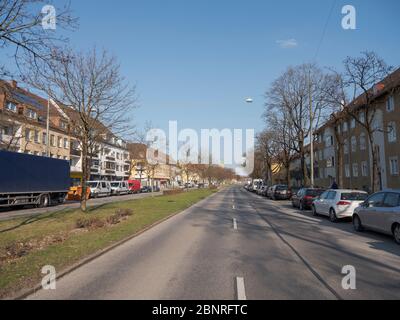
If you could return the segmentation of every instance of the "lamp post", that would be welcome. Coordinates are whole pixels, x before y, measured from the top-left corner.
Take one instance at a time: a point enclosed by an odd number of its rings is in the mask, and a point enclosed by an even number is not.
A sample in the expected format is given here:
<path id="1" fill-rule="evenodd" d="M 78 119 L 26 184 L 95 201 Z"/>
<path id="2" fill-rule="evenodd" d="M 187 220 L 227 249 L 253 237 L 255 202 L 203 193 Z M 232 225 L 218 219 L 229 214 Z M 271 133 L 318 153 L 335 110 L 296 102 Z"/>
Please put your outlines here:
<path id="1" fill-rule="evenodd" d="M 311 177 L 310 182 L 311 186 L 309 187 L 314 188 L 314 152 L 313 123 L 314 114 L 313 116 L 312 98 L 312 94 L 311 89 L 312 91 L 311 74 L 311 68 L 309 71 L 308 81 L 309 89 L 309 102 L 310 122 L 310 173 Z"/>
<path id="2" fill-rule="evenodd" d="M 50 96 L 48 95 L 47 111 L 46 128 L 46 151 L 47 157 L 50 157 L 49 138 L 50 140 L 49 131 L 50 119 L 49 121 L 50 113 Z"/>

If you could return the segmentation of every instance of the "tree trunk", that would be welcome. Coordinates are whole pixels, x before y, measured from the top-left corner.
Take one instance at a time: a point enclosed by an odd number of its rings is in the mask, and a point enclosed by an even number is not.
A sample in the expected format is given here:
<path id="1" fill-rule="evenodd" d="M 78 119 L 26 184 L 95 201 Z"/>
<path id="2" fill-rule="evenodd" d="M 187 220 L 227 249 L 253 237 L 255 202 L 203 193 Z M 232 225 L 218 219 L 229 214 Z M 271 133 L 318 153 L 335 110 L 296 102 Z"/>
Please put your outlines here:
<path id="1" fill-rule="evenodd" d="M 378 176 L 377 171 L 378 167 L 377 158 L 377 154 L 375 149 L 373 137 L 373 133 L 369 132 L 368 133 L 369 143 L 371 151 L 372 161 L 372 171 L 370 177 L 370 187 L 371 193 L 375 193 L 378 189 L 378 182 L 377 184 Z"/>

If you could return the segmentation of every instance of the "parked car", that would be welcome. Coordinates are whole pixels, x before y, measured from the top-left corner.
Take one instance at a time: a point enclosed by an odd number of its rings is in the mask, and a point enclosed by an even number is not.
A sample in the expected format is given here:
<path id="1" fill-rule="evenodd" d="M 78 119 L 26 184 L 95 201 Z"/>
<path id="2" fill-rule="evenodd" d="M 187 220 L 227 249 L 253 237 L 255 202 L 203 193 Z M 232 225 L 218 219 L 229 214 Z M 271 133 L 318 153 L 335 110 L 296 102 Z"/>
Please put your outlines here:
<path id="1" fill-rule="evenodd" d="M 276 200 L 289 200 L 291 197 L 291 192 L 287 185 L 274 185 L 269 191 L 268 197 L 271 199 Z"/>
<path id="2" fill-rule="evenodd" d="M 352 217 L 355 209 L 368 198 L 368 194 L 366 192 L 357 190 L 328 190 L 313 202 L 312 207 L 313 215 L 319 215 L 317 214 L 328 216 L 332 222 L 336 222 L 340 219 L 345 218 Z"/>
<path id="3" fill-rule="evenodd" d="M 400 190 L 394 191 L 385 191 L 376 193 L 371 196 L 357 208 L 355 210 L 353 216 L 353 223 L 355 230 L 359 232 L 368 229 L 390 235 L 393 235 L 396 242 L 400 245 Z"/>
<path id="4" fill-rule="evenodd" d="M 110 183 L 111 187 L 112 195 L 119 195 L 128 194 L 130 193 L 128 181 L 116 181 Z"/>
<path id="5" fill-rule="evenodd" d="M 141 189 L 141 193 L 148 193 L 152 192 L 152 190 L 150 186 L 143 186 Z"/>
<path id="6" fill-rule="evenodd" d="M 261 196 L 263 195 L 265 190 L 266 190 L 267 186 L 263 185 L 262 185 L 258 188 L 257 193 L 257 194 Z"/>
<path id="7" fill-rule="evenodd" d="M 140 193 L 141 189 L 141 182 L 138 180 L 128 180 L 128 184 L 130 193 Z"/>
<path id="8" fill-rule="evenodd" d="M 300 189 L 297 193 L 293 194 L 292 199 L 292 206 L 296 208 L 299 208 L 300 210 L 311 209 L 312 204 L 316 198 L 318 198 L 325 190 L 321 189 L 309 188 L 302 188 L 304 189 Z"/>
<path id="9" fill-rule="evenodd" d="M 106 181 L 90 181 L 86 183 L 90 188 L 91 191 L 90 196 L 91 198 L 95 198 L 103 196 L 110 196 L 112 193 L 110 182 Z"/>
<path id="10" fill-rule="evenodd" d="M 271 186 L 267 188 L 266 193 L 266 197 L 271 199 L 272 197 L 273 186 Z"/>

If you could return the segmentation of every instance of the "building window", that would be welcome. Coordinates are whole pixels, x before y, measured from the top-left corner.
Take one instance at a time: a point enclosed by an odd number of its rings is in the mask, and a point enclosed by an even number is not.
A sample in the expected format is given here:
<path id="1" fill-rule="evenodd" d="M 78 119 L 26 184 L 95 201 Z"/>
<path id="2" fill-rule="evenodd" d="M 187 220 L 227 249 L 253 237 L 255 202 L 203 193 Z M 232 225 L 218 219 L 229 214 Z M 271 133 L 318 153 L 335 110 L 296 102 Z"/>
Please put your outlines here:
<path id="1" fill-rule="evenodd" d="M 348 154 L 349 152 L 349 143 L 348 139 L 345 139 L 344 142 L 344 154 Z"/>
<path id="2" fill-rule="evenodd" d="M 397 175 L 399 174 L 398 157 L 392 157 L 389 159 L 390 165 L 390 169 L 391 175 Z"/>
<path id="3" fill-rule="evenodd" d="M 365 113 L 363 112 L 362 111 L 359 115 L 359 121 L 364 124 L 365 122 Z"/>
<path id="4" fill-rule="evenodd" d="M 347 122 L 344 122 L 343 125 L 343 132 L 347 132 L 348 130 L 348 126 Z"/>
<path id="5" fill-rule="evenodd" d="M 67 123 L 63 121 L 60 121 L 60 128 L 64 130 L 68 129 L 67 128 Z"/>
<path id="6" fill-rule="evenodd" d="M 362 151 L 366 150 L 366 137 L 364 133 L 363 132 L 360 136 L 360 150 Z"/>
<path id="7" fill-rule="evenodd" d="M 368 175 L 368 163 L 365 161 L 364 160 L 361 164 L 361 168 L 362 174 L 363 177 L 367 177 Z"/>
<path id="8" fill-rule="evenodd" d="M 7 102 L 6 105 L 6 109 L 13 112 L 17 112 L 17 108 L 16 104 L 11 102 Z"/>
<path id="9" fill-rule="evenodd" d="M 326 141 L 326 146 L 329 147 L 333 145 L 333 136 L 327 136 Z"/>
<path id="10" fill-rule="evenodd" d="M 26 114 L 28 118 L 33 119 L 37 119 L 37 113 L 35 111 L 31 109 L 27 109 Z"/>
<path id="11" fill-rule="evenodd" d="M 45 145 L 47 144 L 47 134 L 48 133 L 44 132 L 42 134 L 42 144 Z"/>
<path id="12" fill-rule="evenodd" d="M 330 157 L 327 161 L 327 168 L 331 168 L 335 166 L 335 159 L 334 157 Z"/>
<path id="13" fill-rule="evenodd" d="M 351 139 L 351 150 L 353 153 L 357 151 L 357 140 L 355 136 L 354 135 Z"/>
<path id="14" fill-rule="evenodd" d="M 390 96 L 389 96 L 386 102 L 386 106 L 387 112 L 391 112 L 394 111 L 394 96 L 392 95 Z"/>
<path id="15" fill-rule="evenodd" d="M 349 178 L 350 176 L 350 168 L 349 164 L 346 164 L 345 167 L 345 174 L 346 178 Z"/>
<path id="16" fill-rule="evenodd" d="M 26 130 L 25 128 L 25 140 L 29 142 L 31 139 L 31 135 L 30 137 L 31 133 L 31 130 L 27 128 Z"/>
<path id="17" fill-rule="evenodd" d="M 354 129 L 356 126 L 356 120 L 355 119 L 351 119 L 350 123 L 351 129 Z"/>
<path id="18" fill-rule="evenodd" d="M 396 123 L 394 122 L 389 122 L 388 127 L 388 140 L 390 143 L 395 142 L 396 142 L 397 138 L 396 127 Z"/>
<path id="19" fill-rule="evenodd" d="M 63 145 L 65 149 L 68 149 L 69 148 L 68 139 L 66 138 L 64 138 L 64 144 Z"/>
<path id="20" fill-rule="evenodd" d="M 359 174 L 358 169 L 358 164 L 356 163 L 354 163 L 352 167 L 353 171 L 353 177 L 358 177 Z"/>
<path id="21" fill-rule="evenodd" d="M 39 134 L 38 130 L 35 130 L 34 133 L 34 141 L 35 143 L 39 143 Z"/>
<path id="22" fill-rule="evenodd" d="M 60 148 L 64 147 L 63 146 L 63 141 L 62 137 L 58 137 L 57 140 L 59 149 Z"/>
<path id="23" fill-rule="evenodd" d="M 55 136 L 54 135 L 50 135 L 50 142 L 51 146 L 55 147 Z"/>

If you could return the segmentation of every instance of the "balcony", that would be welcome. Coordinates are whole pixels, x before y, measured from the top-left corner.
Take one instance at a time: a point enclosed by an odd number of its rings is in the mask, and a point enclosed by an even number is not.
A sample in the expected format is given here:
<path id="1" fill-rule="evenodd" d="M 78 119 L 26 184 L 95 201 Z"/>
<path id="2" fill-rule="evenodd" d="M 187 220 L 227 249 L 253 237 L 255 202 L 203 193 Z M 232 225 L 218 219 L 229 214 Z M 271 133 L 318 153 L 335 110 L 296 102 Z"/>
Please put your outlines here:
<path id="1" fill-rule="evenodd" d="M 70 149 L 70 154 L 71 156 L 75 156 L 80 157 L 81 155 L 81 151 L 79 150 L 74 149 Z"/>

